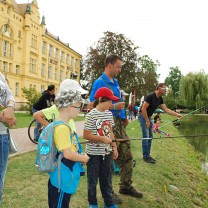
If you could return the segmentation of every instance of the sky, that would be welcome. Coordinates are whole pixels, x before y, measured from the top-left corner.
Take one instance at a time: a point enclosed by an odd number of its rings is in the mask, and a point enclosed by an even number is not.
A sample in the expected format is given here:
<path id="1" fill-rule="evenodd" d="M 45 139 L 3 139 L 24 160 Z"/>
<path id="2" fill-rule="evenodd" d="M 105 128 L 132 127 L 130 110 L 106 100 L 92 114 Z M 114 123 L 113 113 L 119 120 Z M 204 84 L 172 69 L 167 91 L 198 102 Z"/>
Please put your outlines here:
<path id="1" fill-rule="evenodd" d="M 160 74 L 159 81 L 163 82 L 168 75 L 171 67 L 178 66 L 184 76 L 190 72 L 198 72 L 203 69 L 208 75 L 208 4 L 207 0 L 124 0 L 72 0 L 37 0 L 41 17 L 44 14 L 46 22 L 46 26 L 49 31 L 60 38 L 64 42 L 69 43 L 70 47 L 79 53 L 85 56 L 89 47 L 96 43 L 100 38 L 104 36 L 103 32 L 108 31 L 124 34 L 126 38 L 130 39 L 136 46 L 139 46 L 138 53 L 140 56 L 147 55 L 154 61 L 158 60 L 161 63 L 156 72 Z M 27 3 L 29 0 L 16 0 L 17 3 Z"/>

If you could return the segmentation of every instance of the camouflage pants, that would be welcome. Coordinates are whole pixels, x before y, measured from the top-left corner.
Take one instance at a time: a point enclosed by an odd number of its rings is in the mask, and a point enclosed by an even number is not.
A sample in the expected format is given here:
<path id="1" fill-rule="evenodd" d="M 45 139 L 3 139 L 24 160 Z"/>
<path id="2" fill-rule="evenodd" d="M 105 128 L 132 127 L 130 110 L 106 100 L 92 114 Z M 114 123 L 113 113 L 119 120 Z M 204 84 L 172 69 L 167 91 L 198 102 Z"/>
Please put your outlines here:
<path id="1" fill-rule="evenodd" d="M 116 160 L 116 164 L 117 164 L 120 170 L 120 189 L 127 189 L 131 188 L 132 180 L 132 171 L 133 173 L 132 165 L 132 161 L 133 159 L 131 149 L 131 145 L 130 141 L 127 141 L 123 142 L 117 142 L 118 155 L 118 159 Z M 126 129 L 124 123 L 125 122 L 121 119 L 114 117 L 115 127 L 113 128 L 113 132 L 116 139 L 128 139 L 128 137 L 126 133 Z"/>

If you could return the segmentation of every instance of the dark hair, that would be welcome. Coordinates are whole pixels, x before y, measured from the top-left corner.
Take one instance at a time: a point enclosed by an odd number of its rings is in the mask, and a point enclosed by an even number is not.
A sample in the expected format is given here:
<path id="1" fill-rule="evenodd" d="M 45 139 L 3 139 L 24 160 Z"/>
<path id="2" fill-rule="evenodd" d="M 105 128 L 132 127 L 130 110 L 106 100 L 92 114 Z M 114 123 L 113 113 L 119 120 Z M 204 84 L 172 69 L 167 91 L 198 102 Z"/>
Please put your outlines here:
<path id="1" fill-rule="evenodd" d="M 156 88 L 157 91 L 159 87 L 163 87 L 165 85 L 166 87 L 166 84 L 164 83 L 159 83 Z"/>
<path id="2" fill-rule="evenodd" d="M 93 107 L 95 108 L 100 103 L 109 101 L 110 99 L 106 97 L 103 97 L 101 99 L 100 98 L 97 98 L 94 100 L 94 102 L 93 102 Z M 99 99 L 100 99 L 100 100 Z"/>
<path id="3" fill-rule="evenodd" d="M 55 85 L 49 85 L 47 90 L 50 91 L 54 90 L 55 89 Z"/>
<path id="4" fill-rule="evenodd" d="M 105 68 L 109 63 L 112 64 L 116 64 L 114 63 L 118 60 L 122 61 L 122 60 L 118 55 L 114 54 L 111 54 L 107 56 L 104 63 L 105 64 Z"/>

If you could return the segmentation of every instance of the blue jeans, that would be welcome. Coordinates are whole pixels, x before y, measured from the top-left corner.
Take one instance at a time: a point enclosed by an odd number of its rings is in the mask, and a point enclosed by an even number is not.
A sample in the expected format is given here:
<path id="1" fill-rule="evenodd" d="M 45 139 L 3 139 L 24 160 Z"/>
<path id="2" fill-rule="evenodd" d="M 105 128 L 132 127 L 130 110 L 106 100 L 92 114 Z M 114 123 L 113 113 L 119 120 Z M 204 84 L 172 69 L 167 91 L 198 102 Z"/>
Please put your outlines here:
<path id="1" fill-rule="evenodd" d="M 150 116 L 150 119 L 149 117 L 150 124 L 150 128 L 147 128 L 145 119 L 144 118 L 141 114 L 139 114 L 138 119 L 140 123 L 140 125 L 142 129 L 142 138 L 153 138 L 153 122 Z M 146 140 L 148 139 L 144 139 L 142 140 L 142 144 L 143 158 L 151 157 L 150 156 L 150 152 L 152 143 L 152 139 Z"/>
<path id="2" fill-rule="evenodd" d="M 100 189 L 106 205 L 109 206 L 113 205 L 114 203 L 112 199 L 111 175 L 112 155 L 101 156 L 99 155 L 87 155 L 91 158 L 90 159 L 87 164 L 87 168 L 88 188 L 88 198 L 89 204 L 93 205 L 97 205 L 97 199 L 96 194 L 97 196 L 96 188 L 99 178 Z"/>
<path id="3" fill-rule="evenodd" d="M 34 129 L 34 140 L 38 141 L 38 139 L 40 135 L 39 130 L 41 129 L 41 125 L 37 120 L 36 123 L 36 127 Z M 36 110 L 36 109 L 32 107 L 32 110 L 33 114 L 38 111 L 40 110 Z"/>
<path id="4" fill-rule="evenodd" d="M 2 193 L 5 177 L 8 161 L 9 149 L 9 142 L 8 135 L 6 134 L 2 135 L 0 135 L 0 203 L 1 205 L 2 197 Z"/>

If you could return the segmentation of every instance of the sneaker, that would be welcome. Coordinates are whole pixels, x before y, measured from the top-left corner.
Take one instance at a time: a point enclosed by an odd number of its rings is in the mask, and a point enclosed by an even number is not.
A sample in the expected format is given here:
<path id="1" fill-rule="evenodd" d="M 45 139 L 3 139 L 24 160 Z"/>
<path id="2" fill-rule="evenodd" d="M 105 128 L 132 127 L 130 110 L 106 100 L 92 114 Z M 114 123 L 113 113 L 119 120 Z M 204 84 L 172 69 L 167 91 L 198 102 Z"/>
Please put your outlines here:
<path id="1" fill-rule="evenodd" d="M 105 203 L 103 208 L 117 208 L 119 207 L 115 204 L 114 204 L 110 206 L 106 206 Z"/>
<path id="2" fill-rule="evenodd" d="M 133 197 L 139 198 L 143 197 L 143 194 L 140 192 L 136 191 L 136 189 L 132 187 L 129 189 L 120 189 L 119 192 L 120 194 L 129 195 Z"/>
<path id="3" fill-rule="evenodd" d="M 112 198 L 114 202 L 114 203 L 118 204 L 122 204 L 122 200 L 117 194 L 113 193 L 112 194 Z"/>
<path id="4" fill-rule="evenodd" d="M 88 208 L 98 208 L 98 205 L 95 205 L 89 204 Z"/>
<path id="5" fill-rule="evenodd" d="M 150 156 L 151 159 L 156 162 L 156 160 Z"/>
<path id="6" fill-rule="evenodd" d="M 143 157 L 143 160 L 148 163 L 155 164 L 156 162 L 157 161 L 150 157 Z"/>

